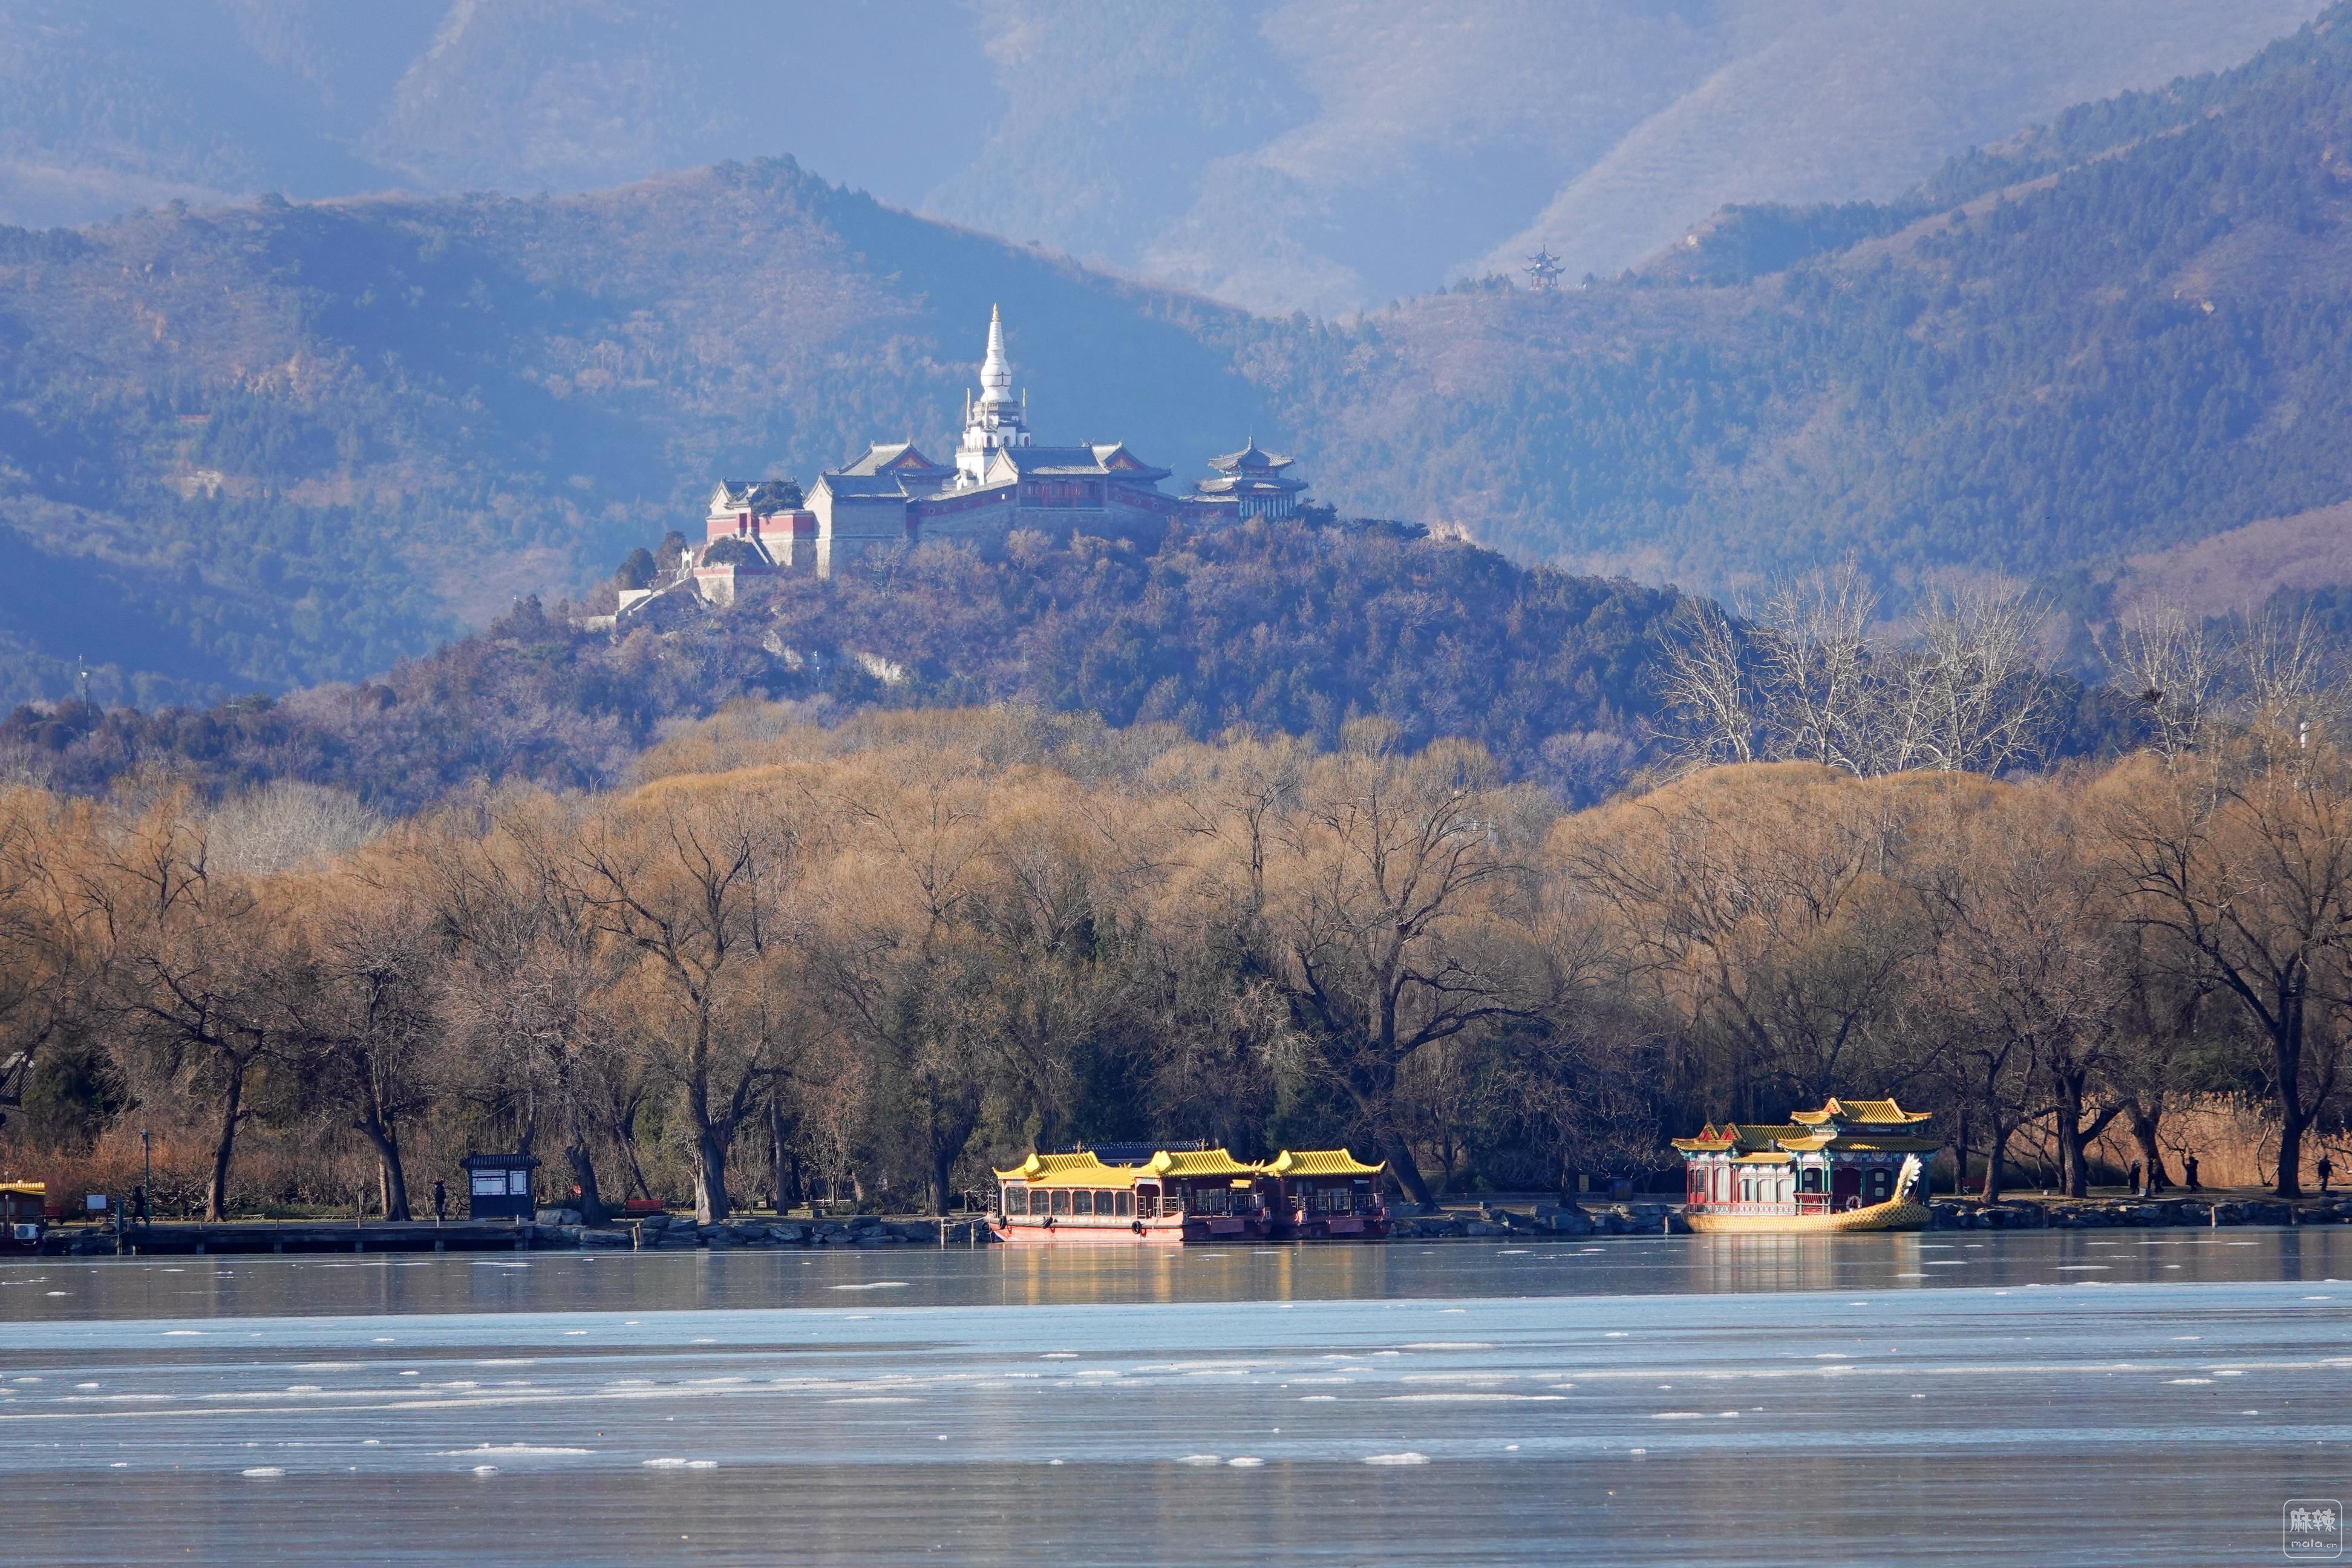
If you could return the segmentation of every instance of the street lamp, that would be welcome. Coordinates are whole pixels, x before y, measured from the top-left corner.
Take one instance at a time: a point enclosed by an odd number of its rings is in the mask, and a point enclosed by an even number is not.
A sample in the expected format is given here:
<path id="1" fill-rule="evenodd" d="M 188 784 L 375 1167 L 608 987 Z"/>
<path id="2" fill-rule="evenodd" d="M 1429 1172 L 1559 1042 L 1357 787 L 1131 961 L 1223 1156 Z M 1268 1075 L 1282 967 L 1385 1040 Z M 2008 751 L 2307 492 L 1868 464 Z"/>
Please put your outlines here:
<path id="1" fill-rule="evenodd" d="M 153 1205 L 152 1170 L 152 1152 L 149 1130 L 142 1128 L 140 1132 L 142 1152 L 143 1182 L 142 1189 L 141 1218 L 142 1225 L 146 1224 Z"/>

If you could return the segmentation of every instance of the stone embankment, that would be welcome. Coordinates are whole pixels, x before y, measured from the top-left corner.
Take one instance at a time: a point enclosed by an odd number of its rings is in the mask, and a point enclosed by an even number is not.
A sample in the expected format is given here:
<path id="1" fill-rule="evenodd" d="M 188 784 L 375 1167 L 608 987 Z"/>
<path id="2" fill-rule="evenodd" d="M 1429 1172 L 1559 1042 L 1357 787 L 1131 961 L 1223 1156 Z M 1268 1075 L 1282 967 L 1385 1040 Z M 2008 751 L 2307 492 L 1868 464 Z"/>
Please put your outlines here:
<path id="1" fill-rule="evenodd" d="M 533 1221 L 399 1225 L 157 1225 L 118 1238 L 110 1228 L 95 1226 L 54 1229 L 41 1248 L 48 1256 L 108 1256 L 124 1250 L 149 1256 L 196 1253 L 589 1249 L 653 1251 L 873 1247 L 940 1245 L 942 1222 L 950 1247 L 995 1244 L 986 1223 L 971 1219 L 885 1218 L 867 1215 L 811 1219 L 742 1217 L 699 1226 L 689 1216 L 662 1214 L 601 1226 L 583 1226 L 573 1210 L 545 1209 Z M 2160 1199 L 2152 1201 L 2017 1199 L 1993 1205 L 1940 1200 L 1931 1203 L 1929 1230 L 2352 1225 L 2352 1198 L 2287 1202 L 2250 1197 L 2238 1200 Z M 1538 1203 L 1527 1212 L 1492 1205 L 1431 1215 L 1401 1214 L 1391 1222 L 1392 1239 L 1419 1240 L 1687 1234 L 1678 1206 L 1625 1202 L 1600 1207 Z"/>
<path id="2" fill-rule="evenodd" d="M 986 1223 L 961 1218 L 887 1220 L 869 1215 L 805 1220 L 745 1218 L 700 1226 L 685 1215 L 657 1215 L 608 1227 L 583 1227 L 571 1211 L 540 1211 L 541 1245 L 666 1250 L 753 1248 L 866 1247 L 940 1244 L 943 1223 L 948 1246 L 992 1245 L 995 1240 Z"/>
<path id="3" fill-rule="evenodd" d="M 870 1215 L 803 1220 L 742 1217 L 699 1226 L 688 1216 L 662 1214 L 600 1226 L 584 1226 L 574 1210 L 543 1209 L 530 1222 L 496 1221 L 321 1223 L 233 1222 L 219 1224 L 168 1223 L 130 1227 L 121 1236 L 107 1226 L 77 1226 L 51 1230 L 43 1239 L 43 1255 L 69 1257 L 345 1252 L 457 1252 L 567 1249 L 657 1250 L 863 1247 L 940 1245 L 940 1220 L 919 1218 L 887 1220 Z M 984 1223 L 952 1217 L 944 1222 L 948 1246 L 990 1245 L 993 1238 Z"/>
<path id="4" fill-rule="evenodd" d="M 1475 1211 L 1453 1211 L 1433 1215 L 1402 1215 L 1391 1221 L 1392 1239 L 1433 1239 L 1553 1236 L 1655 1235 L 1687 1231 L 1678 1211 L 1665 1205 L 1622 1203 L 1600 1208 L 1539 1203 L 1528 1214 L 1484 1205 Z"/>
<path id="5" fill-rule="evenodd" d="M 2165 1199 L 2140 1201 L 2011 1200 L 1996 1204 L 1933 1202 L 1929 1229 L 2141 1228 L 2175 1226 L 2327 1225 L 2352 1223 L 2352 1199 L 2289 1202 L 2268 1199 L 2223 1200 Z"/>
<path id="6" fill-rule="evenodd" d="M 2162 1199 L 2147 1201 L 2011 1200 L 1994 1205 L 1941 1201 L 1931 1202 L 1929 1230 L 2327 1225 L 2352 1223 L 2352 1199 L 2305 1200 L 2294 1205 L 2270 1199 L 2221 1200 Z M 1402 1215 L 1392 1223 L 1391 1235 L 1396 1240 L 1526 1237 L 1686 1234 L 1688 1230 L 1678 1207 L 1657 1204 L 1621 1203 L 1592 1207 L 1537 1204 L 1529 1213 L 1483 1205 L 1478 1210 Z"/>

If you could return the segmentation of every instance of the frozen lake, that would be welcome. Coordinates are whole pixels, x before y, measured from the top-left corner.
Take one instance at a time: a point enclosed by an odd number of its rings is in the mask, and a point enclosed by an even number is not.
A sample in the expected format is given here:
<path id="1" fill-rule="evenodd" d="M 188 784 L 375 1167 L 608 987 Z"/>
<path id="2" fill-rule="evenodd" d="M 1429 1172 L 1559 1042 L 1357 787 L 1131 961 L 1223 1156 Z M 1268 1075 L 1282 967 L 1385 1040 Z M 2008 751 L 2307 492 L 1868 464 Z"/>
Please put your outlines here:
<path id="1" fill-rule="evenodd" d="M 2208 1563 L 2279 1562 L 2281 1503 L 2352 1493 L 2352 1231 L 2333 1228 L 1600 1241 L 1054 1255 L 928 1251 L 35 1262 L 0 1267 L 0 1457 L 10 1476 L 0 1563 L 1553 1563 L 1566 1562 Z"/>

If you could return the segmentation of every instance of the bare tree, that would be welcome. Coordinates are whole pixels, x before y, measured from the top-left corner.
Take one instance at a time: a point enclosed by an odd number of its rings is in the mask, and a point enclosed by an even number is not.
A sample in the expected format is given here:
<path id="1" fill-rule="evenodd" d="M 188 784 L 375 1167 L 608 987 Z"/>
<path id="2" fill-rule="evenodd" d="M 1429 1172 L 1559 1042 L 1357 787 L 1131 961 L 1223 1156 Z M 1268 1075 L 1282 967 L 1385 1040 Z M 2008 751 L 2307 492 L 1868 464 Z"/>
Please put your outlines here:
<path id="1" fill-rule="evenodd" d="M 808 916 L 801 902 L 808 846 L 802 821 L 784 800 L 768 792 L 721 784 L 658 788 L 591 818 L 562 866 L 569 896 L 578 900 L 594 926 L 637 956 L 636 1018 L 659 1068 L 677 1087 L 692 1129 L 698 1221 L 713 1224 L 731 1212 L 725 1171 L 736 1131 L 756 1113 L 803 1040 L 803 992 L 790 971 L 810 943 Z"/>
<path id="2" fill-rule="evenodd" d="M 877 1057 L 873 1090 L 897 1102 L 902 1125 L 913 1131 L 936 1210 L 944 1215 L 952 1193 L 952 1170 L 979 1124 L 982 1111 L 981 1049 L 961 1005 L 988 977 L 958 933 L 968 925 L 992 843 L 981 791 L 965 765 L 935 757 L 907 776 L 856 794 L 845 806 L 856 837 L 855 850 L 829 868 L 827 938 L 819 952 L 835 1007 Z"/>
<path id="3" fill-rule="evenodd" d="M 1678 601 L 1664 635 L 1656 684 L 1664 711 L 1676 723 L 1678 761 L 1685 769 L 1754 761 L 1759 721 L 1759 696 L 1728 616 L 1718 604 L 1694 595 Z"/>
<path id="4" fill-rule="evenodd" d="M 2329 644 L 2308 608 L 2291 618 L 2278 611 L 2247 614 L 2237 647 L 2242 720 L 2250 735 L 2280 760 L 2294 759 L 2296 768 L 2315 742 L 2339 740 L 2332 733 L 2342 715 L 2345 689 Z"/>
<path id="5" fill-rule="evenodd" d="M 1998 774 L 2038 755 L 2050 714 L 2049 686 L 2035 656 L 2036 639 L 2047 612 L 2042 605 L 2012 584 L 1939 589 L 1927 595 L 1910 647 L 1881 657 L 1870 685 L 1875 700 L 1877 742 L 1864 772 L 1891 773 L 1920 768 Z"/>
<path id="6" fill-rule="evenodd" d="M 352 879 L 337 879 L 345 885 L 330 887 L 317 931 L 318 988 L 300 1008 L 299 1021 L 321 1098 L 341 1110 L 377 1156 L 379 1208 L 386 1220 L 408 1220 L 410 1213 L 402 1138 L 404 1125 L 427 1110 L 431 1100 L 430 1060 L 440 1037 L 435 1013 L 436 983 L 443 968 L 422 910 L 388 889 L 351 887 Z"/>
<path id="7" fill-rule="evenodd" d="M 2068 815 L 2043 803 L 2009 797 L 1978 809 L 1940 812 L 1932 843 L 1916 845 L 1902 875 L 1924 905 L 1938 936 L 1934 966 L 1942 992 L 1940 1006 L 1969 1043 L 1965 1052 L 1983 1068 L 1983 1100 L 2000 1138 L 2003 1108 L 2001 1075 L 2018 1065 L 2040 1075 L 2047 1093 L 2063 1181 L 2070 1196 L 2088 1195 L 2087 1147 L 2125 1108 L 2124 1099 L 2108 1091 L 2127 994 L 2106 880 Z"/>
<path id="8" fill-rule="evenodd" d="M 1715 1114 L 1776 1116 L 1788 1102 L 1813 1101 L 1874 1077 L 1895 1089 L 1919 1066 L 1885 1047 L 1900 1035 L 1886 1026 L 1919 953 L 1917 924 L 1886 875 L 1912 807 L 1888 787 L 1810 768 L 1786 767 L 1762 775 L 1708 774 L 1563 824 L 1554 837 L 1552 859 L 1570 892 L 1604 921 L 1619 984 L 1629 999 L 1673 1020 L 1674 1033 L 1712 1059 L 1686 1067 L 1685 1076 L 1712 1078 L 1725 1097 Z"/>
<path id="9" fill-rule="evenodd" d="M 1482 752 L 1446 742 L 1408 760 L 1389 755 L 1374 731 L 1357 725 L 1350 750 L 1312 770 L 1286 834 L 1279 879 L 1269 885 L 1269 931 L 1280 977 L 1330 1079 L 1351 1100 L 1366 1127 L 1384 1142 L 1401 1184 L 1422 1205 L 1434 1202 L 1397 1112 L 1398 1072 L 1416 1052 L 1499 1021 L 1537 1017 L 1550 1001 L 1553 976 L 1538 947 L 1504 910 L 1530 904 L 1533 878 L 1510 829 L 1517 812 L 1490 781 L 1491 765 Z"/>
<path id="10" fill-rule="evenodd" d="M 247 1095 L 257 1071 L 297 1057 L 306 1036 L 299 1009 L 317 980 L 308 944 L 281 903 L 264 899 L 244 879 L 214 871 L 205 835 L 179 799 L 165 799 L 123 837 L 109 860 L 103 919 L 113 942 L 112 1005 L 165 1081 L 180 1081 L 215 1095 L 217 1110 L 205 1211 L 209 1220 L 226 1218 L 228 1180 L 239 1132 L 251 1112 Z"/>
<path id="11" fill-rule="evenodd" d="M 1869 670 L 1871 646 L 1868 631 L 1879 600 L 1852 558 L 1835 567 L 1814 570 L 1769 592 L 1754 615 L 1760 681 L 1765 696 L 1766 755 L 1777 759 L 1806 760 L 1864 775 L 1872 773 L 1876 713 Z"/>
<path id="12" fill-rule="evenodd" d="M 2352 958 L 2352 781 L 2339 754 L 2322 742 L 2307 751 L 2249 743 L 2200 767 L 2156 774 L 2126 765 L 2103 782 L 2102 825 L 2122 862 L 2133 920 L 2164 939 L 2173 964 L 2187 978 L 2203 976 L 2238 1002 L 2266 1044 L 2269 1091 L 2279 1123 L 2278 1195 L 2299 1195 L 2302 1141 L 2338 1089 L 2347 1047 L 2347 963 Z"/>
<path id="13" fill-rule="evenodd" d="M 2114 635 L 2114 647 L 2101 647 L 2114 681 L 2136 704 L 2153 748 L 2164 758 L 2177 758 L 2202 747 L 2213 720 L 2220 651 L 2202 626 L 2176 603 L 2161 602 L 2136 605 Z"/>

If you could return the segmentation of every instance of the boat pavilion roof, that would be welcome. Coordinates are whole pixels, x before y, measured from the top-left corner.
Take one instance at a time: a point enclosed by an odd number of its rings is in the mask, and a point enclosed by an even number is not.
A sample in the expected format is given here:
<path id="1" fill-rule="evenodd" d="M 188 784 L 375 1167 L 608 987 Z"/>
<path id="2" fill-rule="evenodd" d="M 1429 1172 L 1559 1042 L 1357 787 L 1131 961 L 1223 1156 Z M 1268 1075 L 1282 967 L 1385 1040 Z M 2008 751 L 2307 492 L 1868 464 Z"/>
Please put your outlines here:
<path id="1" fill-rule="evenodd" d="M 1356 1160 L 1349 1150 L 1282 1151 L 1274 1160 L 1261 1163 L 1242 1162 L 1223 1150 L 1156 1151 L 1148 1161 L 1133 1163 L 1107 1164 L 1092 1150 L 1061 1153 L 1031 1153 L 1019 1165 L 992 1171 L 999 1182 L 1023 1182 L 1034 1187 L 1078 1187 L 1130 1185 L 1146 1178 L 1359 1177 L 1376 1177 L 1387 1172 L 1386 1162 L 1368 1163 Z"/>
<path id="2" fill-rule="evenodd" d="M 1386 1162 L 1368 1164 L 1355 1160 L 1349 1151 L 1344 1149 L 1315 1151 L 1282 1151 L 1276 1157 L 1261 1167 L 1265 1173 L 1286 1177 L 1342 1176 L 1377 1176 L 1387 1170 Z"/>
<path id="3" fill-rule="evenodd" d="M 1906 1112 L 1894 1099 L 1863 1100 L 1843 1100 L 1832 1097 L 1820 1110 L 1792 1112 L 1792 1120 L 1809 1126 L 1819 1126 L 1833 1120 L 1842 1123 L 1873 1126 L 1901 1126 L 1916 1124 L 1931 1120 L 1932 1112 Z"/>
<path id="4" fill-rule="evenodd" d="M 1725 1123 L 1718 1127 L 1709 1122 L 1696 1137 L 1672 1140 L 1673 1148 L 1686 1154 L 1730 1154 L 1745 1160 L 1767 1153 L 1882 1153 L 1929 1152 L 1943 1146 L 1921 1125 L 1932 1120 L 1932 1113 L 1905 1111 L 1893 1099 L 1845 1100 L 1831 1097 L 1819 1110 L 1793 1112 L 1790 1123 L 1775 1125 Z"/>

